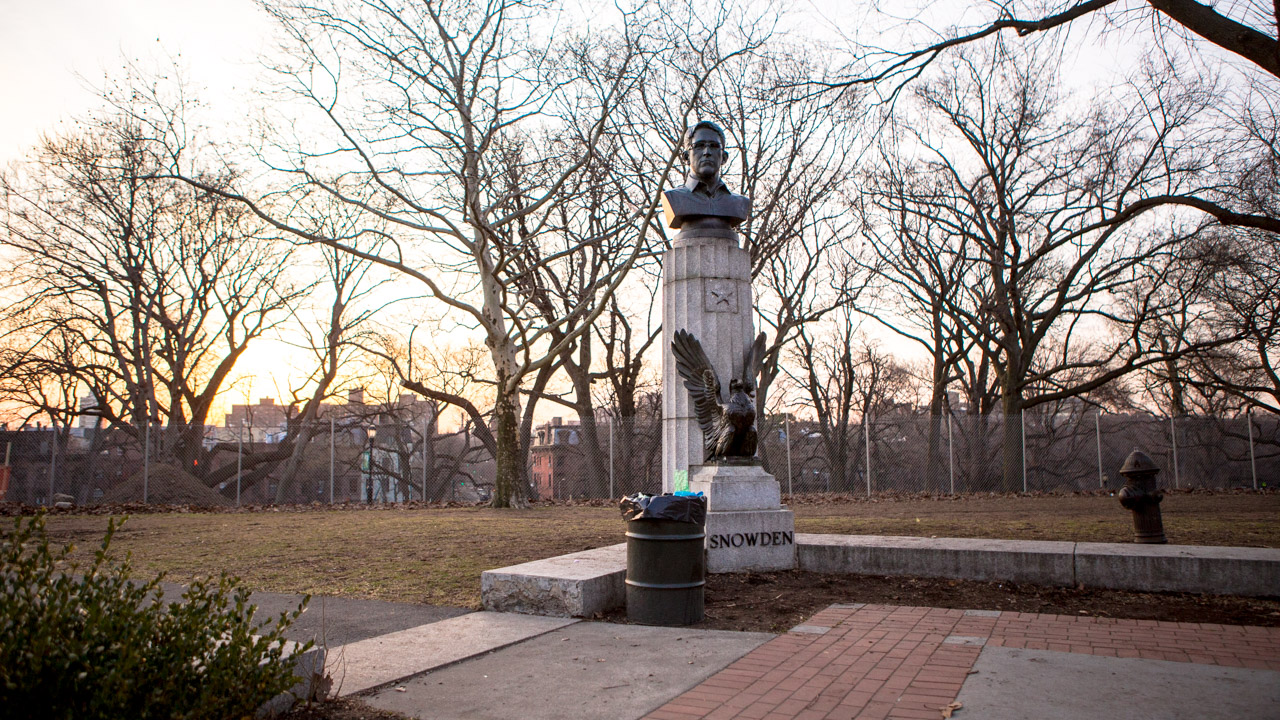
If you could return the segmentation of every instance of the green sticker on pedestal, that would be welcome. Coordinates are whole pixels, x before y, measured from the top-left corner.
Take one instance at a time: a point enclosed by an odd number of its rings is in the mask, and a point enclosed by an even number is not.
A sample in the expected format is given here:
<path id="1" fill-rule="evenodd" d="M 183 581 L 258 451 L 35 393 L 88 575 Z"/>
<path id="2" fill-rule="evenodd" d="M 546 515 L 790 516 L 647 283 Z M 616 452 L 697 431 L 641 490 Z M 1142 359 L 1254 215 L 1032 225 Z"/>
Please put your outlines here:
<path id="1" fill-rule="evenodd" d="M 688 470 L 676 470 L 672 489 L 675 491 L 686 491 L 689 489 L 688 476 Z"/>

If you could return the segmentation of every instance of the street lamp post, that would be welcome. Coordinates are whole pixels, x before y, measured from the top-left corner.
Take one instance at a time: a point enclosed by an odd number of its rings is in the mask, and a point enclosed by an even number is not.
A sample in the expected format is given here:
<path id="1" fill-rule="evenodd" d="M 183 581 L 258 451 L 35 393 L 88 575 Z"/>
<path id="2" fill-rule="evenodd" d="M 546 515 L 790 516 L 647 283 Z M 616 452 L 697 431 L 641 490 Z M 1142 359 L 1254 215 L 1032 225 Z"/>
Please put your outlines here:
<path id="1" fill-rule="evenodd" d="M 366 504 L 373 504 L 373 489 L 374 452 L 376 432 L 376 425 L 370 423 L 367 428 L 368 444 L 366 482 Z"/>
<path id="2" fill-rule="evenodd" d="M 243 418 L 240 423 L 238 432 L 237 453 L 236 490 L 236 506 L 239 507 L 241 502 L 242 466 L 243 444 L 243 438 L 245 426 Z"/>
<path id="3" fill-rule="evenodd" d="M 149 477 L 150 443 L 150 418 L 148 417 L 146 423 L 144 441 L 144 456 L 143 479 L 143 504 L 148 503 Z"/>

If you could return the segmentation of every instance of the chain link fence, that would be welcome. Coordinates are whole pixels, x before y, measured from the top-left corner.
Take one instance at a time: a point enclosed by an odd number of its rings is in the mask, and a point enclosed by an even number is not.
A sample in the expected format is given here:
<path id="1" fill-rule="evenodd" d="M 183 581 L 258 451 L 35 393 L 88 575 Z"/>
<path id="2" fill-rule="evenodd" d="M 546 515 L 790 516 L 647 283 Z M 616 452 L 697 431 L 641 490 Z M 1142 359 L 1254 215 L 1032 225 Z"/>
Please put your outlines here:
<path id="1" fill-rule="evenodd" d="M 204 506 L 232 506 L 257 504 L 432 501 L 475 502 L 489 498 L 494 464 L 478 440 L 463 433 L 424 432 L 424 428 L 407 425 L 321 420 L 306 429 L 198 426 L 174 426 L 51 429 L 42 428 L 0 432 L 0 450 L 5 459 L 0 469 L 0 499 L 32 505 L 144 503 Z"/>
<path id="2" fill-rule="evenodd" d="M 1050 415 L 1026 413 L 1015 416 L 912 416 L 877 418 L 836 431 L 811 422 L 784 422 L 782 429 L 772 428 L 762 451 L 766 466 L 792 493 L 825 492 L 870 496 L 889 493 L 962 494 L 980 492 L 1066 492 L 1120 488 L 1125 481 L 1117 473 L 1132 450 L 1142 449 L 1163 469 L 1158 480 L 1166 488 L 1274 488 L 1280 478 L 1280 425 L 1275 418 L 1159 417 L 1087 413 Z"/>
<path id="3" fill-rule="evenodd" d="M 532 440 L 529 456 L 530 494 L 536 499 L 576 499 L 615 498 L 640 492 L 655 494 L 662 492 L 662 433 L 659 419 L 629 418 L 615 421 L 608 419 L 583 424 L 577 421 L 563 423 L 557 419 L 538 428 Z"/>
<path id="4" fill-rule="evenodd" d="M 1163 469 L 1158 481 L 1167 488 L 1264 488 L 1280 484 L 1280 421 L 1271 417 L 1232 418 L 1196 417 L 1162 418 L 1153 416 L 1082 413 L 1048 415 L 1030 412 L 1011 417 L 962 415 L 938 416 L 908 415 L 876 418 L 839 428 L 772 417 L 759 424 L 761 462 L 787 493 L 832 493 L 867 496 L 908 493 L 961 494 L 984 492 L 1034 492 L 1118 489 L 1124 482 L 1117 472 L 1133 449 L 1142 449 Z M 612 423 L 603 419 L 587 427 L 576 421 L 552 423 L 540 429 L 529 452 L 531 486 L 535 497 L 552 499 L 617 497 L 638 491 L 661 493 L 661 435 L 658 421 Z"/>
<path id="5" fill-rule="evenodd" d="M 1134 448 L 1147 452 L 1162 470 L 1158 481 L 1166 488 L 1267 488 L 1280 484 L 1280 419 L 1270 416 L 1223 418 L 1077 413 L 1052 415 L 1028 412 L 1014 417 L 961 415 L 884 417 L 839 427 L 772 416 L 760 424 L 760 459 L 788 493 L 832 493 L 867 496 L 910 493 L 949 494 L 1117 489 L 1124 483 L 1117 470 Z M 285 503 L 474 502 L 487 500 L 492 492 L 495 462 L 479 440 L 466 433 L 442 433 L 409 424 L 374 424 L 321 420 L 305 431 L 190 426 L 138 428 L 0 431 L 0 483 L 4 500 L 44 506 L 60 501 L 78 505 L 136 502 L 209 506 Z M 536 499 L 614 498 L 637 492 L 658 493 L 662 489 L 660 419 L 553 422 L 538 426 L 529 442 L 528 493 Z"/>

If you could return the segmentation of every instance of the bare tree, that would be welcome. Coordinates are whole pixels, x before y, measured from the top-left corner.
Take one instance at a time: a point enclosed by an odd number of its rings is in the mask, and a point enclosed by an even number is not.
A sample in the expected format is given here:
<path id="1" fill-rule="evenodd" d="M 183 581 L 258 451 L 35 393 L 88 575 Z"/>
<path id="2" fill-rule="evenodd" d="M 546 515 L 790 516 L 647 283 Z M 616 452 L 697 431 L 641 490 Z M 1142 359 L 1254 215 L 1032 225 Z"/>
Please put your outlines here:
<path id="1" fill-rule="evenodd" d="M 769 390 L 781 373 L 783 350 L 793 342 L 806 324 L 817 322 L 830 312 L 853 305 L 865 284 L 865 275 L 848 261 L 852 254 L 845 246 L 855 231 L 857 220 L 839 201 L 859 157 L 858 132 L 860 124 L 847 107 L 799 90 L 801 81 L 819 74 L 811 48 L 777 43 L 752 56 L 738 58 L 712 79 L 702 102 L 705 114 L 723 122 L 730 137 L 738 144 L 730 163 L 737 169 L 738 191 L 753 199 L 752 217 L 742 230 L 743 246 L 750 254 L 757 313 L 769 338 L 756 394 L 757 412 L 762 434 L 768 434 L 766 405 Z M 772 467 L 766 443 L 759 448 L 765 467 Z"/>
<path id="2" fill-rule="evenodd" d="M 28 313 L 11 313 L 2 318 L 9 325 L 0 337 L 0 401 L 6 403 L 6 414 L 23 428 L 47 421 L 54 430 L 69 428 L 80 414 L 78 393 L 82 388 L 80 378 L 66 370 L 86 363 L 87 359 L 81 347 L 79 334 L 67 326 L 55 324 L 45 329 Z"/>
<path id="3" fill-rule="evenodd" d="M 313 439 L 320 431 L 322 403 L 332 397 L 334 388 L 342 373 L 359 358 L 361 344 L 372 331 L 368 325 L 374 314 L 386 309 L 386 303 L 377 303 L 375 293 L 388 281 L 371 276 L 375 268 L 367 259 L 321 245 L 315 249 L 324 268 L 324 282 L 317 287 L 313 297 L 323 291 L 328 300 L 319 317 L 306 317 L 300 307 L 293 310 L 293 329 L 300 337 L 294 344 L 303 345 L 314 361 L 309 373 L 301 378 L 301 387 L 293 392 L 296 399 L 301 391 L 310 390 L 296 418 L 292 418 L 288 439 L 292 444 L 292 451 L 277 485 L 276 502 L 283 503 L 296 494 L 299 486 L 298 474 Z M 316 234 L 344 236 L 361 221 L 360 213 L 353 212 L 355 206 L 334 201 L 332 197 L 326 196 L 321 199 L 321 206 L 314 211 Z M 375 234 L 363 251 L 376 253 L 383 239 Z"/>
<path id="4" fill-rule="evenodd" d="M 971 335 L 967 345 L 980 354 L 976 368 L 993 367 L 1003 416 L 1014 419 L 1025 409 L 1093 390 L 1136 369 L 1170 356 L 1147 345 L 1143 331 L 1170 311 L 1171 296 L 1163 290 L 1170 264 L 1163 261 L 1201 228 L 1152 214 L 1151 197 L 1197 186 L 1204 164 L 1195 120 L 1215 98 L 1211 87 L 1189 90 L 1168 80 L 1165 72 L 1151 68 L 1127 99 L 1138 102 L 1136 109 L 1099 105 L 1086 115 L 1065 113 L 1053 83 L 1054 53 L 1039 57 L 1000 46 L 991 53 L 968 52 L 959 56 L 949 74 L 919 87 L 920 116 L 911 119 L 915 127 L 945 127 L 936 135 L 915 131 L 902 152 L 923 154 L 918 172 L 933 178 L 929 183 L 894 187 L 898 224 L 936 225 L 950 252 L 963 259 L 965 276 L 944 307 L 954 326 Z M 1014 487 L 1022 465 L 1017 422 L 1005 422 L 1003 475 L 1006 490 Z"/>
<path id="5" fill-rule="evenodd" d="M 858 331 L 855 312 L 843 310 L 831 315 L 822 323 L 804 325 L 800 330 L 786 373 L 811 403 L 816 417 L 815 430 L 820 440 L 820 457 L 801 461 L 801 465 L 825 474 L 831 491 L 853 492 L 867 471 L 865 462 L 867 433 L 864 425 L 874 417 L 886 414 L 913 384 L 908 372 Z"/>
<path id="6" fill-rule="evenodd" d="M 387 250 L 378 254 L 362 251 L 347 238 L 315 234 L 291 221 L 280 202 L 255 201 L 245 192 L 233 194 L 266 220 L 305 239 L 334 247 L 393 269 L 420 282 L 429 295 L 478 328 L 489 350 L 496 392 L 493 419 L 497 474 L 495 506 L 519 505 L 523 488 L 520 394 L 525 381 L 546 375 L 575 339 L 587 332 L 640 254 L 656 208 L 658 193 L 608 230 L 614 235 L 638 228 L 637 239 L 570 311 L 548 323 L 520 289 L 527 277 L 515 261 L 525 246 L 559 238 L 559 207 L 571 190 L 591 185 L 586 175 L 616 109 L 671 46 L 656 30 L 670 27 L 665 12 L 623 11 L 616 28 L 576 32 L 558 27 L 550 34 L 542 20 L 550 4 L 500 0 L 478 4 L 432 1 L 420 3 L 337 3 L 324 7 L 292 2 L 268 2 L 267 7 L 289 37 L 289 60 L 277 67 L 295 97 L 313 108 L 330 130 L 328 143 L 280 145 L 262 157 L 306 188 L 335 195 L 377 216 L 389 226 Z M 550 58 L 573 52 L 588 52 L 596 83 L 577 82 Z M 369 189 L 356 198 L 342 192 L 352 185 Z M 677 158 L 673 147 L 665 160 L 669 167 Z M 565 256 L 559 252 L 543 255 L 549 260 Z"/>
<path id="7" fill-rule="evenodd" d="M 19 259 L 13 275 L 24 295 L 6 311 L 10 330 L 33 341 L 17 349 L 18 365 L 38 368 L 47 381 L 95 398 L 91 413 L 115 429 L 139 437 L 147 427 L 160 423 L 163 430 L 151 441 L 162 457 L 202 477 L 208 464 L 201 462 L 204 423 L 233 368 L 248 346 L 288 317 L 289 310 L 308 288 L 283 274 L 291 253 L 287 246 L 266 243 L 262 226 L 242 207 L 216 192 L 157 178 L 165 150 L 125 112 L 89 121 L 81 134 L 46 140 L 29 166 L 0 178 L 0 192 L 4 194 L 3 242 Z M 234 176 L 202 174 L 199 182 L 210 188 L 227 188 Z M 182 117 L 181 102 L 167 108 L 171 117 Z M 68 355 L 67 340 L 74 340 L 77 349 Z M 65 408 L 74 408 L 74 397 L 67 397 Z"/>
<path id="8" fill-rule="evenodd" d="M 1280 413 L 1280 303 L 1280 235 L 1264 229 L 1223 227 L 1207 230 L 1184 255 L 1197 280 L 1192 286 L 1196 299 L 1213 308 L 1198 332 L 1237 336 L 1234 343 L 1201 355 L 1189 363 L 1187 385 L 1203 398 L 1229 398 L 1232 405 Z M 1244 108 L 1237 114 L 1224 110 L 1225 141 L 1218 144 L 1214 160 L 1225 176 L 1220 191 L 1254 214 L 1276 217 L 1280 210 L 1280 84 L 1257 80 L 1230 94 L 1227 107 Z"/>
<path id="9" fill-rule="evenodd" d="M 571 194 L 572 200 L 560 206 L 563 248 L 547 248 L 562 253 L 559 262 L 545 263 L 539 255 L 515 259 L 527 282 L 519 289 L 540 312 L 548 323 L 582 303 L 584 292 L 595 286 L 601 277 L 609 272 L 616 258 L 628 252 L 625 243 L 633 241 L 632 237 L 611 232 L 610 225 L 629 216 L 627 208 L 642 203 L 657 190 L 657 176 L 638 183 L 623 180 L 602 161 L 595 161 L 598 166 L 590 176 L 609 180 Z M 615 387 L 628 391 L 641 357 L 621 355 L 615 351 L 631 349 L 618 342 L 618 331 L 629 331 L 631 318 L 623 314 L 615 292 L 596 321 L 596 331 L 577 333 L 561 354 L 556 369 L 562 371 L 570 384 L 565 396 L 544 392 L 538 396 L 563 405 L 577 414 L 580 430 L 578 443 L 585 493 L 598 497 L 607 495 L 608 451 L 597 424 L 596 399 L 592 384 L 606 379 Z M 661 230 L 653 227 L 642 255 L 637 258 L 637 267 L 652 267 L 660 249 Z M 607 323 L 613 333 L 604 356 L 596 355 L 601 323 Z M 553 332 L 552 343 L 577 329 L 576 322 Z M 525 428 L 522 438 L 533 437 L 531 422 Z M 642 191 L 632 193 L 633 185 L 639 185 Z"/>
<path id="10" fill-rule="evenodd" d="M 6 404 L 6 415 L 15 419 L 20 428 L 41 428 L 47 421 L 52 440 L 48 503 L 53 504 L 52 494 L 81 491 L 79 502 L 87 499 L 87 483 L 80 483 L 78 488 L 56 482 L 66 474 L 57 471 L 67 467 L 67 452 L 73 427 L 83 409 L 79 406 L 77 394 L 83 384 L 75 374 L 67 372 L 67 368 L 76 367 L 85 359 L 78 334 L 65 326 L 34 327 L 24 313 L 16 316 L 0 317 L 0 322 L 17 323 L 15 328 L 0 331 L 0 403 Z M 98 457 L 102 435 L 95 432 L 91 451 L 88 455 L 90 476 Z"/>
<path id="11" fill-rule="evenodd" d="M 876 87 L 884 97 L 896 98 L 908 84 L 925 74 L 929 66 L 965 47 L 1001 40 L 1007 30 L 1027 38 L 1101 18 L 1103 27 L 1120 27 L 1131 33 L 1134 26 L 1150 25 L 1154 47 L 1168 55 L 1177 51 L 1171 46 L 1185 42 L 1203 63 L 1212 63 L 1213 49 L 1222 49 L 1244 63 L 1234 63 L 1247 76 L 1257 78 L 1256 82 L 1273 88 L 1280 75 L 1280 13 L 1275 6 L 1253 0 L 1210 6 L 1194 0 L 1148 0 L 1144 3 L 1122 3 L 1115 0 L 1073 0 L 1057 3 L 1000 3 L 989 6 L 996 17 L 946 31 L 924 28 L 938 39 L 907 49 L 855 48 L 855 58 L 842 79 L 816 81 L 815 85 L 843 92 L 858 86 Z M 1183 187 L 1173 191 L 1147 195 L 1134 211 L 1159 206 L 1178 206 L 1202 212 L 1220 224 L 1280 232 L 1280 218 L 1273 208 L 1248 207 L 1226 182 L 1221 186 Z M 1237 107 L 1249 114 L 1251 104 L 1226 103 L 1226 114 L 1232 114 Z M 1201 108 L 1201 112 L 1218 112 L 1212 108 Z"/>
<path id="12" fill-rule="evenodd" d="M 1195 261 L 1208 277 L 1204 282 L 1194 286 L 1197 298 L 1210 304 L 1211 309 L 1201 321 L 1200 332 L 1212 331 L 1232 337 L 1235 341 L 1195 354 L 1178 368 L 1183 372 L 1169 386 L 1188 388 L 1204 399 L 1204 404 L 1220 412 L 1233 406 L 1280 414 L 1280 246 L 1274 237 L 1256 232 L 1213 233 L 1199 246 Z"/>
<path id="13" fill-rule="evenodd" d="M 972 380 L 961 385 L 974 388 L 980 397 L 993 395 L 991 382 L 982 382 L 979 390 L 970 376 L 988 371 L 989 354 L 974 352 L 975 333 L 969 331 L 963 314 L 978 315 L 968 303 L 976 296 L 968 286 L 977 278 L 976 261 L 964 235 L 953 235 L 939 216 L 915 211 L 912 198 L 933 195 L 939 183 L 947 183 L 914 162 L 896 154 L 891 143 L 881 148 L 876 168 L 864 174 L 860 195 L 854 199 L 864 223 L 863 236 L 871 249 L 867 256 L 854 259 L 873 277 L 872 301 L 860 307 L 868 316 L 892 332 L 919 345 L 930 358 L 927 373 L 929 422 L 926 479 L 930 487 L 940 487 L 943 466 L 941 454 L 942 415 L 951 410 L 946 390 L 955 381 Z M 977 396 L 968 403 L 976 409 L 985 405 Z M 965 360 L 978 364 L 963 373 Z"/>

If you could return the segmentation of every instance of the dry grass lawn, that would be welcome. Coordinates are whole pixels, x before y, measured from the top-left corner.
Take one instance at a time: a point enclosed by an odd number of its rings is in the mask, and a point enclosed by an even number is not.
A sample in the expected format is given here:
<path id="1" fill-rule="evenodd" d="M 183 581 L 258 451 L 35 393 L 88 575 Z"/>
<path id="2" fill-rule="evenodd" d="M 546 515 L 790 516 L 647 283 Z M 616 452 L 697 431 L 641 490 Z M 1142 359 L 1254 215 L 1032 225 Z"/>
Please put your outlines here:
<path id="1" fill-rule="evenodd" d="M 196 576 L 227 571 L 242 578 L 251 589 L 322 594 L 470 607 L 479 606 L 479 573 L 488 569 L 619 542 L 622 523 L 616 510 L 603 508 L 537 508 L 525 511 L 469 509 L 254 513 L 154 514 L 132 516 L 118 533 L 112 547 L 120 553 L 131 552 L 136 569 L 148 573 L 166 571 L 170 580 L 181 582 Z M 47 525 L 53 538 L 75 541 L 78 555 L 89 556 L 107 525 L 106 516 L 49 516 Z"/>
<path id="2" fill-rule="evenodd" d="M 478 607 L 480 574 L 484 570 L 625 541 L 624 524 L 614 507 L 543 506 L 527 510 L 501 511 L 481 508 L 136 515 L 117 534 L 114 550 L 131 553 L 137 569 L 145 573 L 168 572 L 168 579 L 179 582 L 225 570 L 244 579 L 251 589 L 360 597 L 406 602 Z M 794 503 L 799 532 L 1124 542 L 1132 538 L 1129 516 L 1112 497 L 977 497 L 954 500 L 819 501 Z M 1280 494 L 1174 494 L 1163 504 L 1166 531 L 1173 543 L 1280 547 Z M 49 532 L 57 541 L 73 541 L 81 558 L 96 549 L 107 523 L 107 516 L 55 515 L 48 517 Z M 0 521 L 5 533 L 10 521 Z"/>
<path id="3" fill-rule="evenodd" d="M 865 501 L 795 505 L 798 532 L 820 533 L 894 535 L 933 537 L 966 537 L 1087 542 L 1131 542 L 1133 538 L 1132 515 L 1121 507 L 1116 497 L 1107 495 L 1067 495 L 1035 497 L 973 496 L 919 500 Z M 1280 494 L 1213 494 L 1176 492 L 1167 495 L 1161 505 L 1165 531 L 1171 544 L 1280 547 Z"/>

